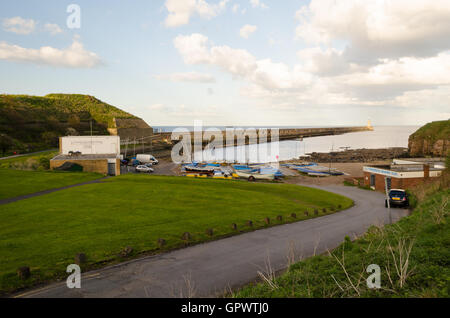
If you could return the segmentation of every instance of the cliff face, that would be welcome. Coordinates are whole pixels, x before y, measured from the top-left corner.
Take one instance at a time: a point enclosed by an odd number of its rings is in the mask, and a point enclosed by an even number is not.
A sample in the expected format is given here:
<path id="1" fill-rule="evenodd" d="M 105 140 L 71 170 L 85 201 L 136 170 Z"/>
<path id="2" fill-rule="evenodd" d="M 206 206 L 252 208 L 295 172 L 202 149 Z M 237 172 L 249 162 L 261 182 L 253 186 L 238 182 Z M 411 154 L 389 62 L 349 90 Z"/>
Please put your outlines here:
<path id="1" fill-rule="evenodd" d="M 408 145 L 410 156 L 432 156 L 441 157 L 446 156 L 450 149 L 450 119 L 445 121 L 438 121 L 427 124 L 419 129 L 409 137 Z"/>

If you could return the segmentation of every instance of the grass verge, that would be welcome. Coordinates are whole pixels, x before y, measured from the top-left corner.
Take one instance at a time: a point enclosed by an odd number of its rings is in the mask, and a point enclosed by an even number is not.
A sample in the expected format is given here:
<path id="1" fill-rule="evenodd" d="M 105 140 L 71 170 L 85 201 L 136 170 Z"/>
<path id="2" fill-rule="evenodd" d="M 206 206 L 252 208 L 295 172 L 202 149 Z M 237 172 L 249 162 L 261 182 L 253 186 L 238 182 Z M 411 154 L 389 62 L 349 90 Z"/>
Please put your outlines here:
<path id="1" fill-rule="evenodd" d="M 192 179 L 180 177 L 137 175 L 122 175 L 98 184 L 92 184 L 56 192 L 40 197 L 33 198 L 1 206 L 0 241 L 0 291 L 6 292 L 67 276 L 65 272 L 66 266 L 74 262 L 74 254 L 82 252 L 87 255 L 87 263 L 82 267 L 82 271 L 125 260 L 118 255 L 127 245 L 133 248 L 132 257 L 143 253 L 150 254 L 168 250 L 274 225 L 302 220 L 347 208 L 354 203 L 348 198 L 316 189 L 287 184 L 271 184 L 224 180 Z M 15 270 L 22 266 L 30 266 L 32 276 L 26 280 L 19 280 Z M 187 242 L 181 238 L 186 231 L 192 236 Z M 167 243 L 161 248 L 157 242 L 160 237 Z M 253 222 L 253 227 L 247 224 L 248 219 Z M 270 217 L 270 225 L 263 220 Z M 282 216 L 282 220 L 277 220 L 276 216 Z M 292 217 L 292 213 L 296 213 L 296 218 Z M 315 208 L 320 212 L 315 215 Z M 322 207 L 327 209 L 324 214 Z M 236 230 L 231 227 L 236 224 Z"/>
<path id="2" fill-rule="evenodd" d="M 364 236 L 353 242 L 347 237 L 344 243 L 326 255 L 316 256 L 294 264 L 285 273 L 278 277 L 272 274 L 263 276 L 264 282 L 249 285 L 231 296 L 238 297 L 297 297 L 449 297 L 450 267 L 450 244 L 449 203 L 450 191 L 447 187 L 431 194 L 418 204 L 412 215 L 401 219 L 398 223 L 381 227 L 372 226 Z M 381 272 L 381 289 L 368 289 L 366 281 L 370 274 L 365 272 L 370 264 L 379 265 Z"/>

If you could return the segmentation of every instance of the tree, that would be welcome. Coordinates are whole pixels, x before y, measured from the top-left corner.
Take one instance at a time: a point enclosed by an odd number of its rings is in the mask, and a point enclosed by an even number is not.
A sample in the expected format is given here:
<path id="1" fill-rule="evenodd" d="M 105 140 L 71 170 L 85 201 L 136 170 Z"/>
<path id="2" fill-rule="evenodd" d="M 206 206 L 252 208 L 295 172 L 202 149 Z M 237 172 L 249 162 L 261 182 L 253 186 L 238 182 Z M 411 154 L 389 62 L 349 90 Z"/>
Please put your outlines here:
<path id="1" fill-rule="evenodd" d="M 12 138 L 5 134 L 0 134 L 0 148 L 2 151 L 2 155 L 5 155 L 6 151 L 10 149 L 14 144 L 14 140 Z"/>
<path id="2" fill-rule="evenodd" d="M 68 120 L 68 123 L 70 127 L 78 127 L 80 124 L 80 118 L 76 115 L 71 115 Z"/>
<path id="3" fill-rule="evenodd" d="M 48 131 L 43 133 L 42 133 L 41 137 L 46 144 L 50 146 L 57 146 L 58 144 L 58 134 L 52 131 Z"/>

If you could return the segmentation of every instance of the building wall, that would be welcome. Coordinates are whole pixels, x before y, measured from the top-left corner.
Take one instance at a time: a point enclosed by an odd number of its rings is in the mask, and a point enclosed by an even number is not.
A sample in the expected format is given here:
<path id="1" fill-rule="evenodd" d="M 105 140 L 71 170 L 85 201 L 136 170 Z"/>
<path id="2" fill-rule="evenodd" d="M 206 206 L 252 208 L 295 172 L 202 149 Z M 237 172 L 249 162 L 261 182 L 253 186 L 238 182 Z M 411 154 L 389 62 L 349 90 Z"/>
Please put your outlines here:
<path id="1" fill-rule="evenodd" d="M 83 154 L 120 154 L 120 136 L 69 136 L 67 137 L 60 137 L 60 154 L 67 154 L 71 151 L 79 151 Z"/>
<path id="2" fill-rule="evenodd" d="M 50 160 L 50 169 L 54 170 L 52 169 L 59 167 L 66 162 L 70 162 L 78 164 L 83 167 L 83 172 L 93 172 L 108 175 L 108 159 L 86 160 L 76 160 L 72 159 L 70 160 Z M 116 175 L 120 175 L 120 162 L 117 158 L 116 169 Z"/>
<path id="3" fill-rule="evenodd" d="M 426 179 L 422 177 L 406 178 L 399 178 L 391 177 L 391 189 L 409 189 L 423 182 Z M 370 186 L 370 177 L 372 174 L 375 175 L 375 190 L 383 192 L 385 191 L 385 176 L 383 175 L 370 173 L 368 172 L 364 172 L 364 186 Z"/>

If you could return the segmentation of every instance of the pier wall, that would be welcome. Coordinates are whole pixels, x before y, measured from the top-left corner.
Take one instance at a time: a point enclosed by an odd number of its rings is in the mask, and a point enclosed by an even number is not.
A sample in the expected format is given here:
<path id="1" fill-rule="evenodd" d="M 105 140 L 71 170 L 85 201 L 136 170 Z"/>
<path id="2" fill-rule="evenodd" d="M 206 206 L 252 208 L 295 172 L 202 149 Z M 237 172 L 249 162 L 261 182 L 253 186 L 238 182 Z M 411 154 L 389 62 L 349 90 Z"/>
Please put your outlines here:
<path id="1" fill-rule="evenodd" d="M 279 129 L 279 140 L 284 140 L 301 138 L 305 138 L 317 136 L 337 135 L 354 132 L 369 131 L 374 130 L 370 127 L 364 126 L 366 127 L 343 127 L 321 128 L 287 128 Z M 158 141 L 158 140 L 162 141 L 163 140 L 170 141 L 172 133 L 170 132 L 165 132 L 161 133 L 154 133 L 154 140 Z M 225 142 L 226 134 L 226 130 L 218 130 L 217 133 L 218 134 L 222 133 L 223 139 Z M 191 140 L 194 141 L 194 132 L 191 132 Z M 270 129 L 267 130 L 268 139 L 270 140 Z M 259 136 L 259 129 L 256 129 L 256 131 Z M 212 133 L 209 130 L 208 133 Z M 202 136 L 205 132 L 204 130 Z"/>

